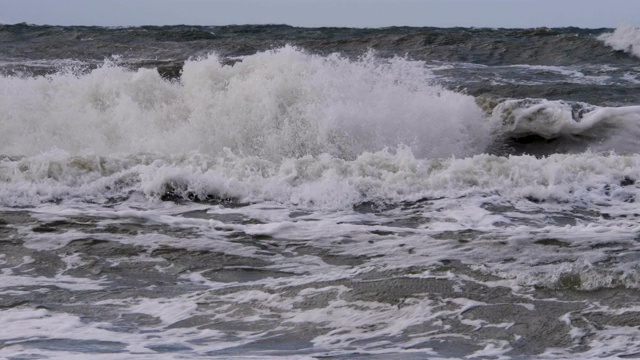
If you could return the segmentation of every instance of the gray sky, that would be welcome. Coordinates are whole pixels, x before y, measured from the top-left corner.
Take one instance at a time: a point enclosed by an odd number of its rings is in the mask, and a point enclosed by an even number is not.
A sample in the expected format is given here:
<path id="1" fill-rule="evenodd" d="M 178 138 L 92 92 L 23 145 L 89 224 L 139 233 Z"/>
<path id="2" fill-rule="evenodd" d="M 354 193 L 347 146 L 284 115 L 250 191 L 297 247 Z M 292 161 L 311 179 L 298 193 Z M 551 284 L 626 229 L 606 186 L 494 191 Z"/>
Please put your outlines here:
<path id="1" fill-rule="evenodd" d="M 246 24 L 286 24 L 309 27 L 317 26 L 378 27 L 389 26 L 426 26 L 449 27 L 455 26 L 504 27 L 576 26 L 593 28 L 600 27 L 615 27 L 623 23 L 640 26 L 640 0 L 0 0 L 0 23 L 26 22 L 32 24 L 120 26 L 189 24 L 207 25 Z"/>

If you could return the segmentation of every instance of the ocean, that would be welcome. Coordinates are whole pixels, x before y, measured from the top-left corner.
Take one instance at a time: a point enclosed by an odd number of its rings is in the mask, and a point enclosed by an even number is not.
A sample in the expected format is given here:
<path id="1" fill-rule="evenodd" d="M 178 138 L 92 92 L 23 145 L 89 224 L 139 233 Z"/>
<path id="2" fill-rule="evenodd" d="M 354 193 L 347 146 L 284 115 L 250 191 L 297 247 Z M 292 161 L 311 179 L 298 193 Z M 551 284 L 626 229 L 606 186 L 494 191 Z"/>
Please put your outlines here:
<path id="1" fill-rule="evenodd" d="M 297 28 L 283 25 L 124 27 L 69 27 L 17 24 L 0 27 L 0 357 L 11 359 L 575 359 L 640 357 L 640 137 L 640 29 L 625 25 L 614 29 L 547 28 L 525 29 L 449 28 Z"/>

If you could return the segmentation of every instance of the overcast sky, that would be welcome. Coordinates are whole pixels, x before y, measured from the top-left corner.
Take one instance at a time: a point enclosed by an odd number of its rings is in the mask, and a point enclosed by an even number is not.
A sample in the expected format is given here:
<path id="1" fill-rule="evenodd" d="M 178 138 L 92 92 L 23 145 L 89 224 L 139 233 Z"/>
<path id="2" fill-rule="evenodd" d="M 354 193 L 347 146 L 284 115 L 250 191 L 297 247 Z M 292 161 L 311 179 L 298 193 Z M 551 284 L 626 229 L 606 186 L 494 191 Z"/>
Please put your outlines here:
<path id="1" fill-rule="evenodd" d="M 122 26 L 190 24 L 199 25 L 252 24 L 287 24 L 306 27 L 319 26 L 374 27 L 393 26 L 430 26 L 445 27 L 460 26 L 491 27 L 546 27 L 575 26 L 592 28 L 603 27 L 615 27 L 623 23 L 640 26 L 640 0 L 0 0 L 0 23 L 13 23 L 24 22 L 33 24 Z"/>

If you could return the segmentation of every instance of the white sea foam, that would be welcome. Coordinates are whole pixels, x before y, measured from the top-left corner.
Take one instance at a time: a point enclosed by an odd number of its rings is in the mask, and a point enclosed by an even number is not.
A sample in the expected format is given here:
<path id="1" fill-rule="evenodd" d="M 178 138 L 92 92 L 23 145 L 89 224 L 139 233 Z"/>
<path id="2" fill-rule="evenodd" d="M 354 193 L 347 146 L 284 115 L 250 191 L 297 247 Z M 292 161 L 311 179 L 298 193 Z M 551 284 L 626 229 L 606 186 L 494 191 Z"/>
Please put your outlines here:
<path id="1" fill-rule="evenodd" d="M 624 51 L 632 54 L 640 58 L 640 28 L 635 27 L 627 24 L 624 24 L 615 29 L 614 33 L 606 33 L 599 36 L 598 38 L 606 44 L 616 50 Z"/>
<path id="2" fill-rule="evenodd" d="M 640 179 L 640 157 L 636 155 L 599 155 L 595 153 L 568 155 L 557 154 L 541 159 L 529 156 L 506 157 L 483 155 L 459 159 L 417 159 L 408 148 L 394 153 L 384 151 L 363 154 L 353 160 L 344 160 L 326 154 L 314 157 L 291 158 L 275 162 L 253 157 L 239 156 L 229 152 L 222 158 L 209 157 L 198 154 L 191 156 L 159 157 L 151 161 L 144 156 L 119 157 L 71 156 L 58 152 L 16 160 L 0 160 L 0 202 L 6 206 L 33 205 L 51 201 L 90 202 L 100 203 L 113 199 L 144 197 L 142 201 L 157 200 L 168 194 L 179 197 L 215 198 L 220 199 L 230 198 L 245 202 L 275 201 L 282 204 L 319 209 L 344 209 L 365 201 L 391 203 L 399 201 L 411 201 L 430 196 L 446 196 L 457 197 L 476 192 L 488 193 L 497 192 L 505 196 L 551 198 L 575 201 L 598 201 L 592 189 L 620 182 L 623 178 Z"/>

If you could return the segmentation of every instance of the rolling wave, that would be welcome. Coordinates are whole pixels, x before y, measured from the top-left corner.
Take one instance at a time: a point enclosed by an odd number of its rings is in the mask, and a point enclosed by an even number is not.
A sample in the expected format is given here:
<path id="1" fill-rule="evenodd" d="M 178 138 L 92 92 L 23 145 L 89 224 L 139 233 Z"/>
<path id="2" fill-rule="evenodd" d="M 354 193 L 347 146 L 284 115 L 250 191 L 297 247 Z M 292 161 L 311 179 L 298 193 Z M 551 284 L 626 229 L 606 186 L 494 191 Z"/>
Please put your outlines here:
<path id="1" fill-rule="evenodd" d="M 521 146 L 519 152 L 541 155 L 546 155 L 559 152 L 581 152 L 587 149 L 598 152 L 605 152 L 612 151 L 623 154 L 638 153 L 640 145 L 640 106 L 602 107 L 580 102 L 557 101 L 534 99 L 507 99 L 497 104 L 492 110 L 491 118 L 497 133 L 512 139 L 519 139 L 527 145 Z M 536 137 L 541 140 L 537 142 Z"/>

